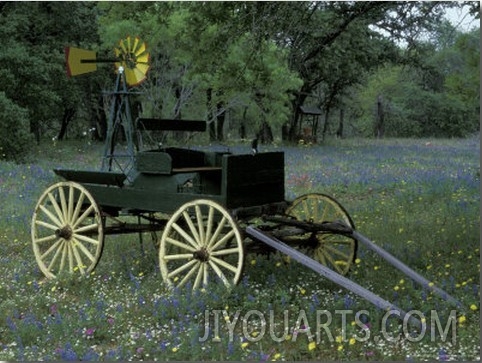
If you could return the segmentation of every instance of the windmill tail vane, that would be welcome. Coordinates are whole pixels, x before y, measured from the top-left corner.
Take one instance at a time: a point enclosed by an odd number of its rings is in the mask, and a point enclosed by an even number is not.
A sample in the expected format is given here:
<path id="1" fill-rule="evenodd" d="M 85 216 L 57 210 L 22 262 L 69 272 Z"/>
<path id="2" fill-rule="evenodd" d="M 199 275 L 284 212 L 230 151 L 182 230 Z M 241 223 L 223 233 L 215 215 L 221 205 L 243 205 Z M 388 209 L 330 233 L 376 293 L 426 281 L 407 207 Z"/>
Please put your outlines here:
<path id="1" fill-rule="evenodd" d="M 137 86 L 146 79 L 146 75 L 150 67 L 149 63 L 150 59 L 150 55 L 147 50 L 146 43 L 137 37 L 128 37 L 120 40 L 118 46 L 114 49 L 115 53 L 115 58 L 109 59 L 99 59 L 95 51 L 72 47 L 65 47 L 65 53 L 67 68 L 67 75 L 70 77 L 97 71 L 97 63 L 114 63 L 117 71 L 121 66 L 125 73 L 126 83 L 131 87 Z"/>

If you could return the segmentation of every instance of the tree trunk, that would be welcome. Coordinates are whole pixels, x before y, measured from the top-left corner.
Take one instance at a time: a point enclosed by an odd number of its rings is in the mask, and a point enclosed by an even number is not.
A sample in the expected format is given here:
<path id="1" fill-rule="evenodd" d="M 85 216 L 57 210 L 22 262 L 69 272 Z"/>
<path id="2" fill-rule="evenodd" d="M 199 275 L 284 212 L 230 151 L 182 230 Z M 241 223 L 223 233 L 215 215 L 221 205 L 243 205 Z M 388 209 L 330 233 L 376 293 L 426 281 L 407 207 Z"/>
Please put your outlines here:
<path id="1" fill-rule="evenodd" d="M 311 90 L 307 87 L 303 87 L 299 94 L 295 98 L 292 103 L 292 116 L 289 127 L 288 134 L 288 141 L 297 141 L 297 137 L 299 136 L 300 132 L 300 108 L 303 104 Z"/>
<path id="2" fill-rule="evenodd" d="M 239 128 L 239 137 L 242 139 L 246 139 L 247 135 L 246 134 L 246 121 L 247 111 L 247 107 L 244 108 L 244 109 L 242 118 L 240 127 Z"/>
<path id="3" fill-rule="evenodd" d="M 36 119 L 31 119 L 30 122 L 30 132 L 33 133 L 37 144 L 40 144 L 40 125 L 38 120 Z"/>
<path id="4" fill-rule="evenodd" d="M 324 141 L 328 130 L 329 124 L 329 118 L 330 108 L 326 108 L 325 111 L 325 120 L 322 132 L 322 141 Z"/>
<path id="5" fill-rule="evenodd" d="M 107 115 L 104 106 L 105 102 L 103 96 L 99 96 L 91 102 L 92 106 L 92 117 L 91 115 L 92 120 L 93 128 L 95 128 L 95 132 L 93 134 L 93 138 L 96 140 L 103 141 L 106 139 L 107 129 Z"/>
<path id="6" fill-rule="evenodd" d="M 339 116 L 340 114 L 338 129 L 336 133 L 337 137 L 339 138 L 343 138 L 344 119 L 344 109 L 342 108 L 341 107 Z"/>
<path id="7" fill-rule="evenodd" d="M 212 89 L 210 88 L 206 90 L 206 105 L 208 112 L 207 116 L 208 122 L 209 140 L 211 141 L 215 141 L 216 139 L 216 131 L 214 118 L 212 110 L 213 110 L 212 105 Z"/>
<path id="8" fill-rule="evenodd" d="M 218 102 L 217 107 L 216 128 L 217 137 L 217 141 L 224 141 L 224 134 L 223 130 L 226 117 L 226 112 L 223 108 L 223 104 Z"/>
<path id="9" fill-rule="evenodd" d="M 66 136 L 69 123 L 70 123 L 75 115 L 76 111 L 74 108 L 70 107 L 64 109 L 64 114 L 63 112 L 61 127 L 59 133 L 57 137 L 58 140 L 63 140 Z"/>
<path id="10" fill-rule="evenodd" d="M 259 136 L 259 142 L 263 144 L 272 143 L 274 139 L 273 140 L 273 135 L 272 130 L 269 124 L 265 121 L 263 121 L 263 122 L 260 129 L 258 134 Z"/>
<path id="11" fill-rule="evenodd" d="M 377 138 L 383 138 L 384 136 L 384 114 L 383 99 L 382 95 L 378 95 L 377 100 L 377 113 L 375 123 L 374 136 Z"/>

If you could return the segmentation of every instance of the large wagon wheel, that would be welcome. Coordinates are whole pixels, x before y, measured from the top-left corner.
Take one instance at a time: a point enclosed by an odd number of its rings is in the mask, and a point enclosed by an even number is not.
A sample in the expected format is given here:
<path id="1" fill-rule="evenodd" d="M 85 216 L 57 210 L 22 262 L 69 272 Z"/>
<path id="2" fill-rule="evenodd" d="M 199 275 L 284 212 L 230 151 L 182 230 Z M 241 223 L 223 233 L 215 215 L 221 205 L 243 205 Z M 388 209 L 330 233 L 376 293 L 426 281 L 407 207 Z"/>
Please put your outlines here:
<path id="1" fill-rule="evenodd" d="M 355 259 L 357 248 L 357 241 L 347 236 L 325 232 L 320 232 L 310 235 L 308 233 L 299 237 L 311 241 L 315 240 L 312 256 L 314 259 L 344 276 L 349 270 L 351 265 Z M 308 194 L 295 199 L 285 213 L 301 221 L 306 221 L 315 223 L 330 222 L 341 220 L 351 227 L 355 228 L 352 220 L 347 212 L 335 199 L 323 194 Z"/>
<path id="2" fill-rule="evenodd" d="M 82 185 L 72 182 L 61 182 L 51 186 L 42 194 L 35 208 L 32 219 L 31 235 L 35 257 L 41 270 L 47 278 L 52 278 L 64 272 L 86 274 L 90 273 L 95 267 L 102 253 L 104 236 L 102 219 L 100 209 L 90 193 Z"/>
<path id="3" fill-rule="evenodd" d="M 193 290 L 207 285 L 214 280 L 219 280 L 227 287 L 237 284 L 241 277 L 244 260 L 244 252 L 241 234 L 235 222 L 231 216 L 221 205 L 209 200 L 197 200 L 187 203 L 180 207 L 169 220 L 162 234 L 159 255 L 160 269 L 164 281 L 171 287 L 180 287 L 191 283 Z"/>

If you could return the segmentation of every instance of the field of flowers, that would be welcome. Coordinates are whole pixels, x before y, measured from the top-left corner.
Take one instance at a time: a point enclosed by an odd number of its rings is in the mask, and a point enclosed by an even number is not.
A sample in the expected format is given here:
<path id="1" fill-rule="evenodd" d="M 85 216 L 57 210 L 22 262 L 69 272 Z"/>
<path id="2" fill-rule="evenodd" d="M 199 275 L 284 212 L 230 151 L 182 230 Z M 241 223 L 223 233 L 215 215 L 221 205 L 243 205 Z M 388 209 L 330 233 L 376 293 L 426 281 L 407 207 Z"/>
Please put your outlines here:
<path id="1" fill-rule="evenodd" d="M 422 288 L 361 245 L 349 278 L 407 311 L 422 311 L 430 322 L 430 312 L 435 311 L 442 324 L 433 336 L 412 331 L 410 335 L 399 337 L 399 332 L 408 330 L 396 319 L 389 319 L 389 332 L 381 328 L 385 312 L 294 262 L 277 255 L 269 256 L 248 255 L 242 282 L 230 291 L 221 286 L 210 286 L 208 293 L 180 289 L 170 292 L 163 285 L 158 266 L 157 251 L 153 245 L 144 242 L 144 255 L 140 249 L 137 235 L 107 237 L 101 261 L 92 274 L 85 278 L 62 277 L 54 280 L 45 279 L 36 264 L 30 241 L 30 220 L 34 206 L 43 190 L 57 179 L 51 170 L 55 168 L 99 169 L 102 145 L 75 142 L 40 146 L 36 148 L 37 161 L 21 166 L 0 160 L 0 361 L 36 360 L 230 360 L 274 361 L 291 360 L 411 360 L 480 360 L 480 206 L 480 141 L 479 136 L 462 140 L 342 140 L 319 146 L 264 147 L 260 150 L 285 150 L 287 200 L 309 192 L 321 192 L 335 197 L 349 212 L 358 230 L 463 303 L 464 307 L 455 308 Z M 233 152 L 249 152 L 248 144 L 228 147 Z M 363 315 L 339 312 L 365 310 Z M 455 311 L 453 324 L 445 326 Z M 216 147 L 199 146 L 202 150 Z"/>

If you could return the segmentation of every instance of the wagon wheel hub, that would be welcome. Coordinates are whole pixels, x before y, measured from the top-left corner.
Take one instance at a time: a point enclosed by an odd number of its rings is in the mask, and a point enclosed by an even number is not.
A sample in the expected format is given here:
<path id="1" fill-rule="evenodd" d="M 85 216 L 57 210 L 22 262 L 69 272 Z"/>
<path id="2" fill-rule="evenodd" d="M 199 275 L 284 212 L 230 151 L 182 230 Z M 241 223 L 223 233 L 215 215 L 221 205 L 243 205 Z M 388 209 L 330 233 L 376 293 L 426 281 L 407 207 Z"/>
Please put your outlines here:
<path id="1" fill-rule="evenodd" d="M 62 238 L 66 240 L 70 240 L 73 234 L 73 231 L 71 227 L 67 225 L 60 229 L 55 230 L 55 234 L 58 238 Z"/>
<path id="2" fill-rule="evenodd" d="M 202 262 L 207 262 L 209 259 L 209 253 L 205 248 L 201 248 L 200 250 L 194 252 L 193 254 L 193 258 L 198 260 Z"/>

